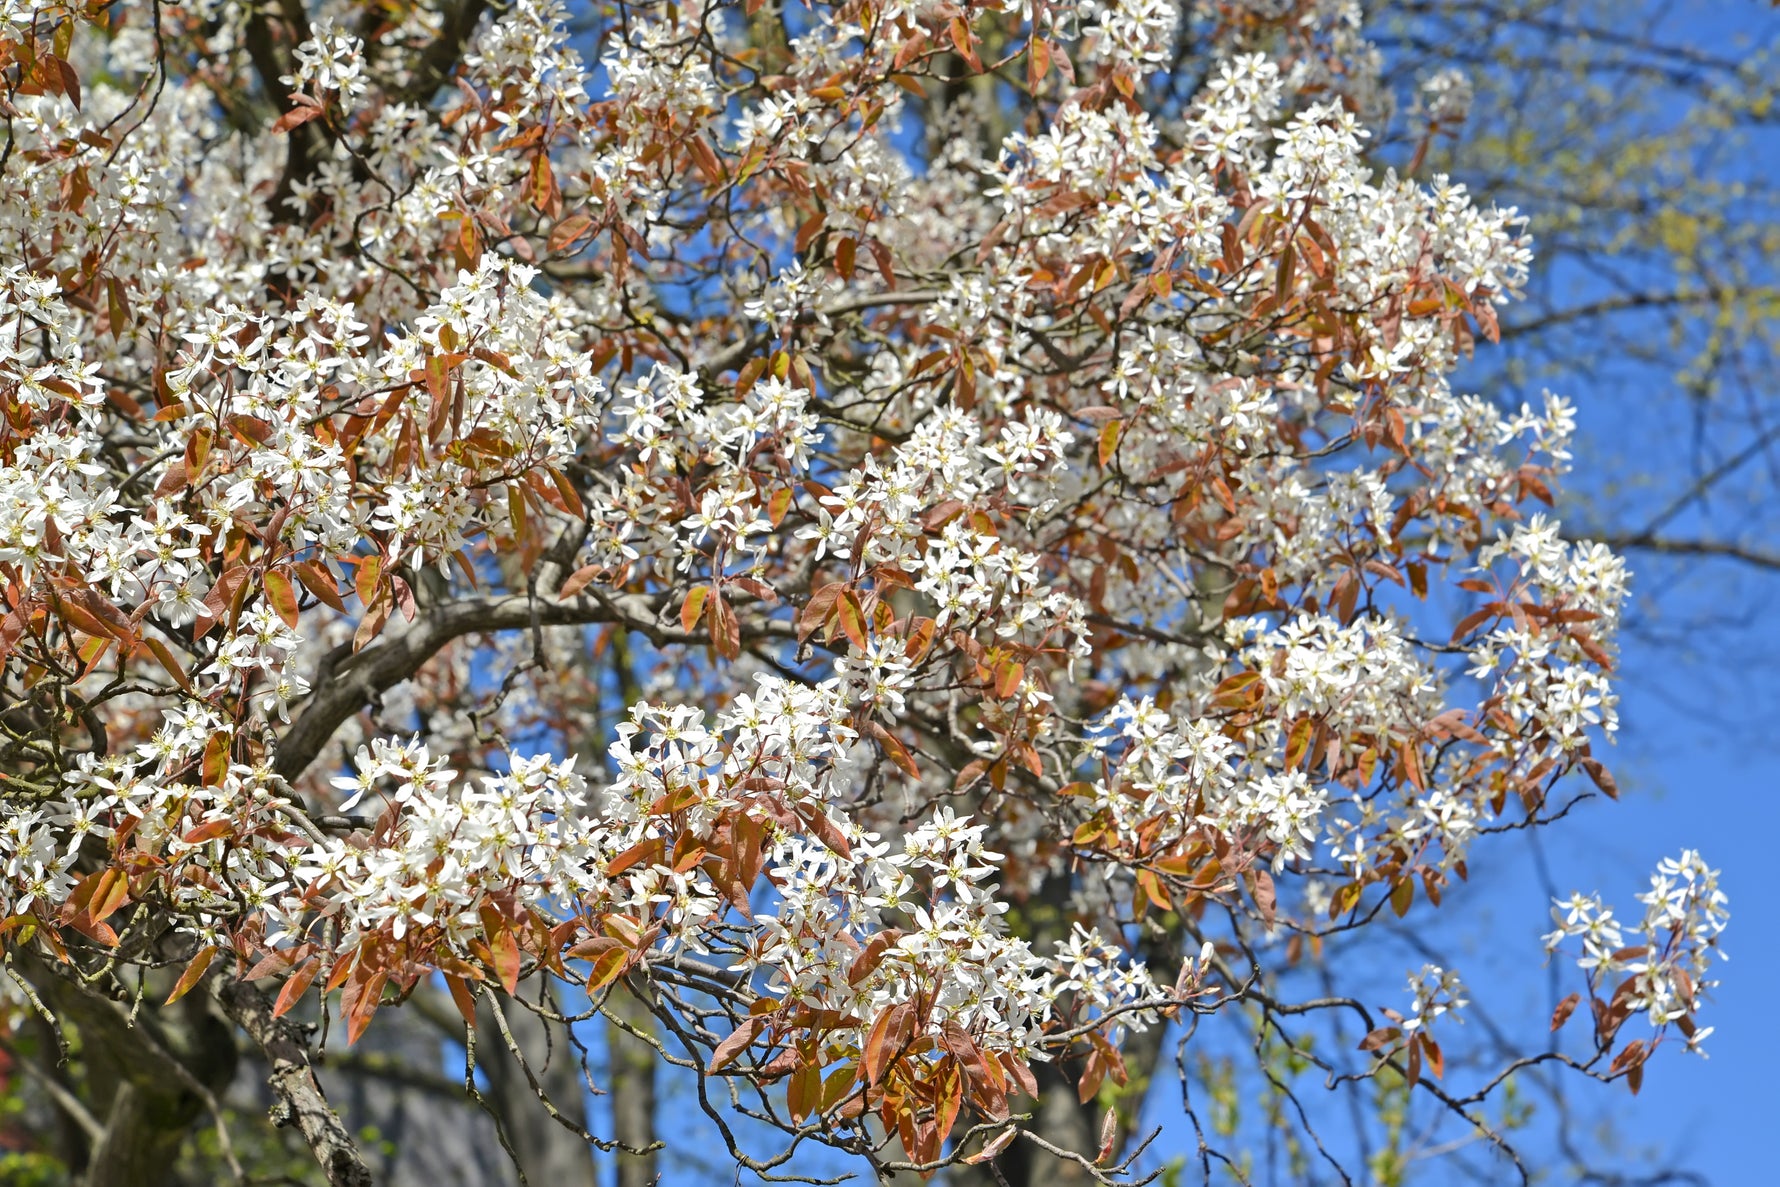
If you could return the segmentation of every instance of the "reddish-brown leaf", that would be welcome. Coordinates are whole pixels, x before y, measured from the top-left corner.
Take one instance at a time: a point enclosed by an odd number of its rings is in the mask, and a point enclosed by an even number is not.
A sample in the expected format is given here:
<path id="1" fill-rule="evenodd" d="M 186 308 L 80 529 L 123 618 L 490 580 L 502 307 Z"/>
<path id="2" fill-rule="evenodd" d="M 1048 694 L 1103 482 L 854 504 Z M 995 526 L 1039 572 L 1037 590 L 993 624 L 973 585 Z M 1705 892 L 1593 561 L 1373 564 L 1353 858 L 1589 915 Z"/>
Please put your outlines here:
<path id="1" fill-rule="evenodd" d="M 474 1029 L 476 1025 L 476 1012 L 473 992 L 465 978 L 446 972 L 445 979 L 452 999 L 467 1027 Z"/>
<path id="2" fill-rule="evenodd" d="M 312 559 L 296 563 L 292 568 L 298 579 L 314 597 L 338 611 L 345 611 L 345 603 L 339 594 L 334 578 L 320 562 Z"/>
<path id="3" fill-rule="evenodd" d="M 893 733 L 874 721 L 869 723 L 868 731 L 878 741 L 894 764 L 912 779 L 919 780 L 920 776 L 919 770 L 911 755 L 904 745 Z"/>
<path id="4" fill-rule="evenodd" d="M 377 600 L 376 596 L 382 583 L 383 563 L 381 556 L 374 555 L 366 557 L 359 563 L 354 579 L 354 590 L 363 605 L 368 606 Z"/>
<path id="5" fill-rule="evenodd" d="M 624 972 L 630 963 L 631 953 L 625 946 L 615 944 L 600 953 L 592 960 L 586 986 L 588 994 L 595 994 L 617 980 Z"/>
<path id="6" fill-rule="evenodd" d="M 494 969 L 509 997 L 516 992 L 521 968 L 521 956 L 516 937 L 511 929 L 503 926 L 487 939 L 493 956 Z"/>
<path id="7" fill-rule="evenodd" d="M 865 627 L 865 617 L 859 601 L 849 589 L 841 593 L 838 602 L 838 613 L 841 629 L 848 639 L 862 652 L 868 649 Z"/>
<path id="8" fill-rule="evenodd" d="M 1374 1051 L 1398 1041 L 1402 1036 L 1401 1028 L 1393 1027 L 1377 1027 L 1366 1035 L 1357 1046 L 1360 1051 Z"/>
<path id="9" fill-rule="evenodd" d="M 554 254 L 563 252 L 590 229 L 593 221 L 587 214 L 574 214 L 560 221 L 552 228 L 547 241 L 549 251 Z"/>
<path id="10" fill-rule="evenodd" d="M 1105 1078 L 1106 1067 L 1100 1052 L 1096 1050 L 1088 1056 L 1082 1073 L 1078 1081 L 1078 1101 L 1084 1105 L 1095 1098 Z"/>
<path id="11" fill-rule="evenodd" d="M 198 985 L 207 971 L 218 951 L 217 945 L 209 945 L 200 949 L 190 961 L 164 1004 L 169 1005 L 179 1000 L 190 992 Z"/>
<path id="12" fill-rule="evenodd" d="M 1592 758 L 1584 758 L 1581 765 L 1599 789 L 1611 798 L 1617 800 L 1619 796 L 1619 789 L 1612 775 L 1600 761 Z"/>
<path id="13" fill-rule="evenodd" d="M 949 37 L 956 52 L 964 59 L 974 73 L 983 73 L 983 65 L 974 48 L 972 35 L 968 25 L 962 17 L 953 17 L 949 23 L 948 28 Z"/>
<path id="14" fill-rule="evenodd" d="M 853 962 L 848 971 L 848 984 L 856 987 L 864 982 L 881 963 L 890 948 L 903 935 L 899 929 L 889 929 L 873 936 L 860 954 Z"/>
<path id="15" fill-rule="evenodd" d="M 704 611 L 706 599 L 710 591 L 710 587 L 698 584 L 688 591 L 681 608 L 679 618 L 683 630 L 689 633 L 693 631 Z"/>
<path id="16" fill-rule="evenodd" d="M 1253 872 L 1254 882 L 1253 892 L 1256 905 L 1261 914 L 1264 926 L 1271 928 L 1274 922 L 1277 908 L 1277 894 L 1274 882 L 1268 871 L 1257 867 Z"/>
<path id="17" fill-rule="evenodd" d="M 558 594 L 559 600 L 567 600 L 577 596 L 603 571 L 603 567 L 597 564 L 589 564 L 575 571 L 564 582 Z"/>
<path id="18" fill-rule="evenodd" d="M 837 826 L 820 805 L 804 804 L 796 808 L 797 815 L 823 844 L 845 859 L 851 856 L 850 844 Z"/>
<path id="19" fill-rule="evenodd" d="M 348 1045 L 353 1044 L 361 1037 L 381 1003 L 382 991 L 389 978 L 388 972 L 380 969 L 371 975 L 355 999 L 352 1008 L 346 1011 L 346 1028 Z"/>
<path id="20" fill-rule="evenodd" d="M 935 620 L 925 617 L 914 619 L 913 628 L 906 639 L 904 649 L 906 659 L 917 663 L 924 658 L 934 639 L 936 630 Z"/>
<path id="21" fill-rule="evenodd" d="M 799 616 L 798 625 L 798 634 L 800 641 L 806 639 L 824 626 L 834 609 L 836 603 L 846 586 L 845 582 L 833 582 L 813 592 Z"/>
<path id="22" fill-rule="evenodd" d="M 1428 1069 L 1439 1079 L 1443 1079 L 1444 1069 L 1444 1060 L 1443 1053 L 1438 1045 L 1430 1035 L 1424 1032 L 1418 1037 Z"/>
<path id="23" fill-rule="evenodd" d="M 892 1007 L 879 1015 L 868 1033 L 863 1052 L 861 1067 L 865 1074 L 867 1083 L 874 1086 L 882 1082 L 884 1071 L 898 1057 L 912 1027 L 912 1006 L 907 1002 Z"/>
<path id="24" fill-rule="evenodd" d="M 807 1059 L 800 1058 L 791 1076 L 787 1094 L 787 1105 L 793 1121 L 800 1123 L 818 1109 L 822 1092 L 820 1068 Z"/>
<path id="25" fill-rule="evenodd" d="M 1242 671 L 1234 674 L 1221 681 L 1214 691 L 1211 700 L 1212 707 L 1239 710 L 1251 708 L 1259 704 L 1264 694 L 1260 673 L 1252 671 Z"/>
<path id="26" fill-rule="evenodd" d="M 1098 437 L 1097 455 L 1099 463 L 1103 468 L 1108 467 L 1116 456 L 1123 429 L 1123 421 L 1116 419 L 1107 421 L 1102 427 Z"/>
<path id="27" fill-rule="evenodd" d="M 1498 603 L 1493 603 L 1468 615 L 1458 623 L 1453 632 L 1451 641 L 1455 643 L 1469 635 L 1477 627 L 1500 616 Z"/>
<path id="28" fill-rule="evenodd" d="M 271 126 L 271 134 L 276 135 L 288 133 L 294 129 L 323 115 L 323 109 L 317 106 L 304 105 L 293 108 L 279 117 Z"/>
<path id="29" fill-rule="evenodd" d="M 102 921 L 129 902 L 129 878 L 124 872 L 115 868 L 108 868 L 101 875 L 87 906 L 87 913 L 96 922 Z"/>
<path id="30" fill-rule="evenodd" d="M 273 1017 L 280 1017 L 292 1010 L 315 979 L 322 967 L 319 959 L 311 958 L 296 969 L 282 986 L 273 1007 Z"/>
<path id="31" fill-rule="evenodd" d="M 734 660 L 740 656 L 740 636 L 739 623 L 733 610 L 719 591 L 713 589 L 706 600 L 708 624 L 714 648 L 719 656 L 727 660 Z"/>
<path id="32" fill-rule="evenodd" d="M 742 1025 L 715 1048 L 705 1071 L 706 1075 L 714 1074 L 738 1057 L 753 1041 L 765 1024 L 765 1017 L 755 1016 L 745 1020 Z"/>
<path id="33" fill-rule="evenodd" d="M 278 570 L 269 570 L 264 574 L 263 581 L 268 600 L 287 626 L 296 629 L 299 619 L 299 602 L 288 574 Z"/>
<path id="34" fill-rule="evenodd" d="M 166 644 L 155 638 L 149 637 L 143 640 L 148 650 L 152 653 L 162 666 L 181 688 L 189 693 L 193 690 L 188 675 Z"/>
<path id="35" fill-rule="evenodd" d="M 229 764 L 232 736 L 226 732 L 219 731 L 210 737 L 203 753 L 201 770 L 204 786 L 217 786 L 224 780 Z"/>
<path id="36" fill-rule="evenodd" d="M 608 877 L 614 877 L 646 860 L 659 861 L 664 851 L 664 841 L 658 837 L 643 840 L 631 846 L 609 862 L 605 871 Z"/>

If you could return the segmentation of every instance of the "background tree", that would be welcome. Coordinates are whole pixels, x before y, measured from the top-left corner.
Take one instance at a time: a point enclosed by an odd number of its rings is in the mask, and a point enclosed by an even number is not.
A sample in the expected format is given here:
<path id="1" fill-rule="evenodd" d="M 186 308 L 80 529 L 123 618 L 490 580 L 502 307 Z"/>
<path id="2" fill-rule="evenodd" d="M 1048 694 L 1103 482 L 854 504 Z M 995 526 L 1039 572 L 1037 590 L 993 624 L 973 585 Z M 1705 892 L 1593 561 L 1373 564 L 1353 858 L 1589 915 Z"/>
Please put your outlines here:
<path id="1" fill-rule="evenodd" d="M 1504 401 L 1529 398 L 1545 387 L 1584 388 L 1594 397 L 1579 443 L 1588 480 L 1570 486 L 1566 522 L 1632 557 L 1643 601 L 1628 625 L 1682 663 L 1706 641 L 1761 653 L 1765 644 L 1730 608 L 1763 599 L 1765 575 L 1773 570 L 1772 430 L 1775 236 L 1772 54 L 1780 24 L 1769 5 L 1455 4 L 1380 6 L 1378 40 L 1399 94 L 1418 84 L 1435 92 L 1415 101 L 1397 141 L 1404 154 L 1423 149 L 1423 169 L 1448 169 L 1482 195 L 1527 212 L 1537 248 L 1527 304 L 1504 321 L 1502 351 L 1479 357 L 1475 382 Z M 1706 617 L 1681 613 L 1689 602 L 1714 608 Z"/>
<path id="2" fill-rule="evenodd" d="M 1144 1094 L 1173 1045 L 1203 1171 L 1241 1164 L 1191 1094 L 1235 1095 L 1234 1073 L 1192 1040 L 1201 1025 L 1246 1033 L 1285 1159 L 1334 1163 L 1292 1082 L 1313 1067 L 1361 1106 L 1360 1147 L 1419 1098 L 1516 1167 L 1513 1114 L 1482 1111 L 1513 1074 L 1558 1065 L 1633 1084 L 1676 1026 L 1690 1042 L 1724 905 L 1695 854 L 1665 866 L 1640 926 L 1573 899 L 1551 942 L 1581 945 L 1574 1046 L 1491 1057 L 1438 1021 L 1464 1002 L 1455 976 L 1430 964 L 1391 1014 L 1353 936 L 1439 905 L 1506 834 L 1550 823 L 1611 780 L 1595 758 L 1624 578 L 1616 559 L 1526 515 L 1565 466 L 1569 410 L 1458 397 L 1446 382 L 1528 277 L 1523 227 L 1429 172 L 1447 151 L 1499 193 L 1540 179 L 1507 166 L 1528 138 L 1470 131 L 1455 76 L 1431 73 L 1396 158 L 1393 85 L 1446 20 L 1487 27 L 1482 89 L 1516 80 L 1539 30 L 1585 28 L 1566 6 L 1379 13 L 1406 53 L 1379 52 L 1343 4 L 1046 7 L 616 8 L 588 13 L 465 5 L 426 8 L 22 8 L 3 19 L 9 61 L 6 622 L 9 967 L 20 996 L 12 1041 L 40 1109 L 44 1174 L 149 1183 L 187 1157 L 290 1171 L 289 1148 L 224 1105 L 256 1082 L 332 1182 L 367 1181 L 378 1144 L 450 1152 L 395 1125 L 410 1092 L 471 1097 L 498 1141 L 540 1177 L 586 1172 L 589 1143 L 644 1180 L 660 1069 L 679 1067 L 737 1164 L 765 1174 L 809 1166 L 811 1145 L 923 1174 L 966 1158 L 1009 1180 L 1124 1178 Z M 1705 301 L 1690 287 L 1539 312 L 1509 327 L 1534 344 L 1594 317 L 1721 310 L 1762 282 L 1739 272 Z M 1676 539 L 1673 516 L 1619 536 L 1638 547 L 1760 555 L 1721 536 Z M 464 1029 L 460 1088 L 426 1065 L 438 1022 Z M 1625 197 L 1605 185 L 1587 231 L 1603 259 Z M 582 1083 L 617 1096 L 611 1137 L 590 1133 Z M 1707 242 L 1670 235 L 1636 283 Z M 607 1019 L 604 1067 L 571 1020 Z M 486 1142 L 444 1162 L 485 1174 Z M 1531 346 L 1499 374 L 1525 383 Z"/>

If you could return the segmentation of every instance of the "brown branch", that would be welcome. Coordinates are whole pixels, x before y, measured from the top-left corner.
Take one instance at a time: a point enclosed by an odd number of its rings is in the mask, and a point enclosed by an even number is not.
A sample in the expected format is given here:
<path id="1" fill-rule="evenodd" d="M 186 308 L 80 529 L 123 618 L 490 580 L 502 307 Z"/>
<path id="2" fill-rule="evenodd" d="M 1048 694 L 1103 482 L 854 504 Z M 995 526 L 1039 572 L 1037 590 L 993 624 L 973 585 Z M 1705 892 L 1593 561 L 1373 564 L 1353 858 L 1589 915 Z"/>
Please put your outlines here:
<path id="1" fill-rule="evenodd" d="M 1572 322 L 1590 320 L 1629 311 L 1719 304 L 1732 297 L 1746 298 L 1753 293 L 1733 293 L 1715 286 L 1701 290 L 1663 293 L 1636 293 L 1622 294 L 1552 311 L 1546 314 L 1502 326 L 1500 332 L 1503 339 L 1523 336 Z"/>
<path id="2" fill-rule="evenodd" d="M 1649 542 L 1662 539 L 1658 534 L 1663 527 L 1680 515 L 1691 505 L 1706 498 L 1717 485 L 1745 465 L 1763 454 L 1780 438 L 1780 424 L 1766 428 L 1741 449 L 1695 480 L 1688 489 L 1675 497 L 1637 532 L 1617 537 L 1627 547 L 1656 548 Z M 1729 549 L 1739 546 L 1726 544 L 1717 547 Z"/>
<path id="3" fill-rule="evenodd" d="M 176 1153 L 187 1125 L 207 1111 L 214 1123 L 221 1153 L 236 1181 L 244 1179 L 215 1093 L 234 1073 L 236 1056 L 233 1036 L 224 1024 L 198 1007 L 198 998 L 190 998 L 180 1012 L 186 1025 L 181 1029 L 178 1016 L 159 1011 L 140 1017 L 83 977 L 74 964 L 50 962 L 32 953 L 21 958 L 29 977 L 57 999 L 63 1015 L 77 1024 L 83 1039 L 83 1056 L 90 1070 L 95 1059 L 107 1064 L 118 1079 L 103 1122 L 89 1118 L 100 1127 L 85 1180 L 91 1187 L 111 1187 L 142 1182 L 146 1173 Z M 85 1130 L 89 1123 L 70 1112 Z"/>
<path id="4" fill-rule="evenodd" d="M 15 1066 L 20 1067 L 42 1088 L 56 1106 L 73 1121 L 95 1147 L 101 1142 L 106 1129 L 86 1107 L 84 1103 L 55 1076 L 21 1053 L 9 1043 L 0 1038 L 0 1051 L 4 1051 Z"/>
<path id="5" fill-rule="evenodd" d="M 444 15 L 439 34 L 423 52 L 413 80 L 395 96 L 397 101 L 412 104 L 424 104 L 439 88 L 449 81 L 465 46 L 488 6 L 487 0 L 464 0 Z"/>
<path id="6" fill-rule="evenodd" d="M 295 780 L 313 762 L 341 724 L 389 689 L 412 676 L 448 643 L 465 635 L 549 626 L 613 623 L 644 635 L 656 645 L 709 642 L 709 633 L 664 626 L 658 621 L 659 599 L 640 594 L 610 595 L 596 589 L 564 601 L 543 592 L 536 597 L 520 594 L 461 600 L 427 608 L 403 632 L 383 637 L 354 655 L 340 648 L 323 659 L 310 686 L 315 690 L 306 708 L 279 741 L 275 770 L 287 780 Z M 795 637 L 791 624 L 760 621 L 743 625 L 741 640 Z"/>
<path id="7" fill-rule="evenodd" d="M 1767 570 L 1780 571 L 1780 552 L 1753 548 L 1730 541 L 1685 539 L 1645 534 L 1631 535 L 1593 535 L 1587 537 L 1618 551 L 1638 550 L 1669 555 L 1729 559 Z"/>
<path id="8" fill-rule="evenodd" d="M 323 1063 L 326 1069 L 344 1076 L 373 1080 L 418 1091 L 456 1103 L 469 1103 L 461 1082 L 438 1072 L 416 1067 L 410 1063 L 387 1053 L 329 1050 Z M 456 1036 L 461 1037 L 461 1023 Z"/>
<path id="9" fill-rule="evenodd" d="M 936 290 L 913 290 L 909 291 L 864 294 L 838 301 L 816 310 L 818 318 L 838 317 L 879 307 L 930 304 L 944 294 Z M 713 377 L 739 365 L 760 346 L 752 337 L 743 337 L 704 363 L 701 368 Z"/>
<path id="10" fill-rule="evenodd" d="M 217 997 L 228 1016 L 260 1047 L 271 1067 L 269 1083 L 280 1104 L 274 1108 L 274 1119 L 279 1125 L 294 1124 L 310 1146 L 332 1187 L 372 1187 L 373 1177 L 341 1119 L 329 1105 L 314 1072 L 306 1043 L 298 1026 L 286 1018 L 274 1017 L 268 997 L 256 987 L 229 977 L 218 986 Z"/>
<path id="11" fill-rule="evenodd" d="M 244 46 L 265 93 L 274 109 L 276 119 L 292 107 L 292 89 L 282 80 L 294 72 L 294 67 L 279 55 L 266 7 L 255 6 L 244 30 Z M 306 126 L 293 129 L 286 137 L 287 157 L 279 182 L 267 205 L 274 223 L 288 224 L 297 220 L 297 213 L 288 202 L 297 185 L 307 180 L 318 166 L 318 129 Z M 292 46 L 303 44 L 311 35 L 303 5 L 293 0 L 281 0 L 278 6 L 280 18 L 287 27 Z"/>

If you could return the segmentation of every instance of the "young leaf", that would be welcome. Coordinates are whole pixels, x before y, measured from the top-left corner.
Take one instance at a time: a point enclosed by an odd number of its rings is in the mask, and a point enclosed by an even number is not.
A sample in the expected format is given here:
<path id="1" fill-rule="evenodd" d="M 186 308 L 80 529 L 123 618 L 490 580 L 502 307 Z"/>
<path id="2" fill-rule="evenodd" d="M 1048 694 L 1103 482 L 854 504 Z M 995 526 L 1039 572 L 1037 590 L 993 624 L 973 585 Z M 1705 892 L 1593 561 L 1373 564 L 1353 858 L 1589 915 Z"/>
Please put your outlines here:
<path id="1" fill-rule="evenodd" d="M 163 1005 L 170 1005 L 187 995 L 199 984 L 210 966 L 219 949 L 214 945 L 209 945 L 200 949 L 188 964 Z"/>
<path id="2" fill-rule="evenodd" d="M 844 635 L 862 652 L 868 650 L 864 613 L 858 600 L 851 590 L 846 590 L 840 596 L 838 602 L 839 621 Z"/>
<path id="3" fill-rule="evenodd" d="M 632 953 L 622 945 L 614 945 L 601 952 L 592 960 L 586 986 L 586 992 L 592 996 L 617 980 L 628 967 Z"/>
<path id="4" fill-rule="evenodd" d="M 690 633 L 695 629 L 700 618 L 703 615 L 706 599 L 710 592 L 710 587 L 701 584 L 693 587 L 689 590 L 681 606 L 679 617 L 682 630 Z"/>
<path id="5" fill-rule="evenodd" d="M 447 972 L 444 976 L 449 992 L 455 1005 L 468 1028 L 474 1029 L 476 1025 L 476 1012 L 473 992 L 465 978 Z"/>
<path id="6" fill-rule="evenodd" d="M 705 1070 L 706 1075 L 715 1074 L 741 1054 L 753 1041 L 765 1024 L 764 1017 L 755 1016 L 747 1019 L 715 1048 Z"/>
<path id="7" fill-rule="evenodd" d="M 293 586 L 288 575 L 278 570 L 267 570 L 263 578 L 264 587 L 269 601 L 285 624 L 294 629 L 299 625 L 299 603 Z"/>
<path id="8" fill-rule="evenodd" d="M 285 982 L 281 988 L 273 1007 L 273 1017 L 281 1017 L 293 1008 L 311 985 L 321 969 L 321 963 L 319 959 L 312 957 L 297 968 Z"/>
<path id="9" fill-rule="evenodd" d="M 1105 1164 L 1111 1157 L 1114 1151 L 1118 1130 L 1116 1109 L 1109 1108 L 1106 1112 L 1101 1126 L 1099 1146 L 1095 1160 L 1097 1164 Z"/>

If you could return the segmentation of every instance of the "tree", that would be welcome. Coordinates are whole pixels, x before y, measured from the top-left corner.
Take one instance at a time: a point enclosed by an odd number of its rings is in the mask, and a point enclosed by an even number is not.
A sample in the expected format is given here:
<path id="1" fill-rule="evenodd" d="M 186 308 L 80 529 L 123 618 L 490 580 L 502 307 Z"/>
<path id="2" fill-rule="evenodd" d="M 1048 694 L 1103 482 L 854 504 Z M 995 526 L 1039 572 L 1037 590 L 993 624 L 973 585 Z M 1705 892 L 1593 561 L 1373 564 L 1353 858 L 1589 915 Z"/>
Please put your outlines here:
<path id="1" fill-rule="evenodd" d="M 60 1166 L 94 1184 L 164 1181 L 203 1120 L 225 1166 L 286 1153 L 220 1099 L 245 1064 L 331 1184 L 372 1182 L 371 1156 L 317 1076 L 324 1052 L 366 1074 L 392 1014 L 461 1025 L 464 1085 L 522 1167 L 558 1132 L 647 1178 L 654 1067 L 683 1067 L 739 1169 L 796 1174 L 814 1146 L 915 1175 L 1117 1182 L 1136 1164 L 1140 1094 L 1179 1035 L 1182 1084 L 1201 1025 L 1247 1032 L 1297 1156 L 1328 1158 L 1286 1074 L 1311 1067 L 1376 1110 L 1413 1093 L 1526 1171 L 1489 1103 L 1536 1067 L 1638 1085 L 1657 1046 L 1692 1045 L 1725 907 L 1712 871 L 1690 851 L 1660 868 L 1636 923 L 1574 896 L 1548 942 L 1580 957 L 1552 1030 L 1587 1031 L 1458 1079 L 1463 983 L 1430 963 L 1391 1007 L 1347 939 L 1440 904 L 1505 835 L 1543 827 L 1614 783 L 1593 748 L 1615 725 L 1612 671 L 1625 568 L 1539 511 L 1567 463 L 1568 405 L 1502 407 L 1452 389 L 1453 369 L 1494 340 L 1532 262 L 1519 216 L 1367 155 L 1389 93 L 1351 4 L 1206 4 L 1184 38 L 1172 5 L 612 5 L 577 32 L 557 5 L 41 7 L 0 14 L 6 93 L 0 538 L 6 948 L 18 1061 L 64 1121 Z M 581 1022 L 607 1019 L 617 1133 L 589 1130 Z M 1232 1161 L 1185 1098 L 1202 1168 Z"/>

